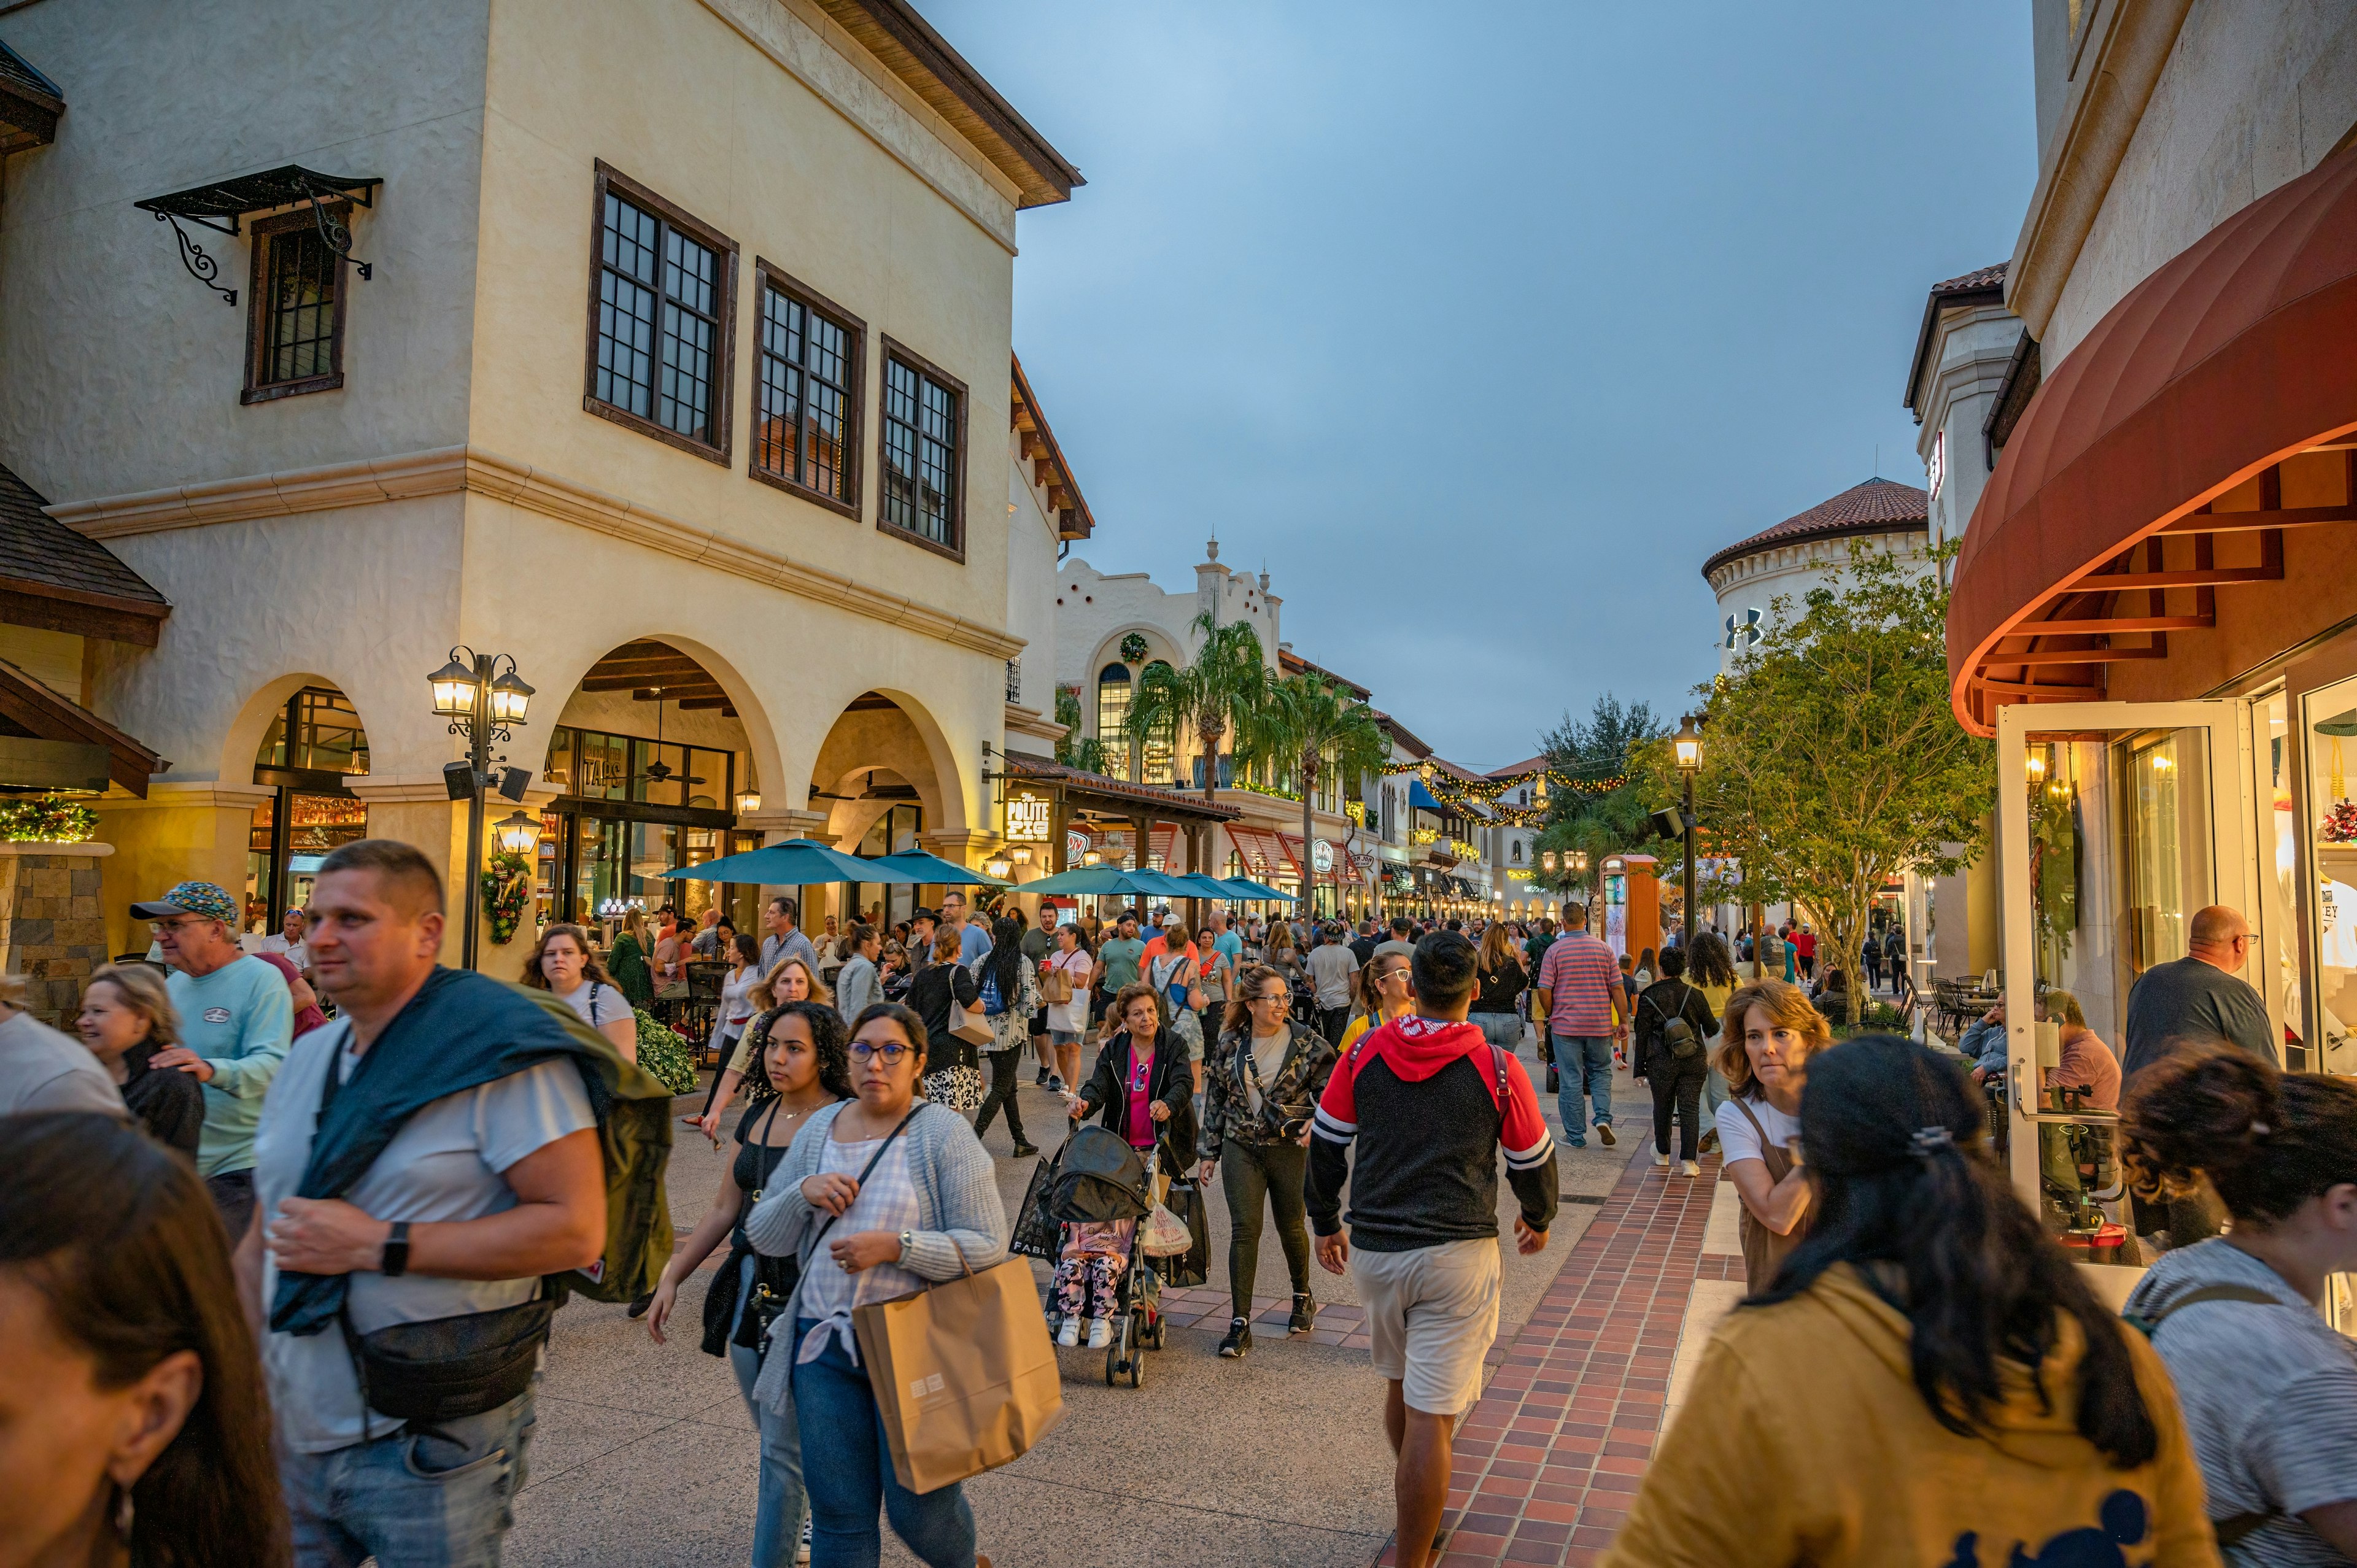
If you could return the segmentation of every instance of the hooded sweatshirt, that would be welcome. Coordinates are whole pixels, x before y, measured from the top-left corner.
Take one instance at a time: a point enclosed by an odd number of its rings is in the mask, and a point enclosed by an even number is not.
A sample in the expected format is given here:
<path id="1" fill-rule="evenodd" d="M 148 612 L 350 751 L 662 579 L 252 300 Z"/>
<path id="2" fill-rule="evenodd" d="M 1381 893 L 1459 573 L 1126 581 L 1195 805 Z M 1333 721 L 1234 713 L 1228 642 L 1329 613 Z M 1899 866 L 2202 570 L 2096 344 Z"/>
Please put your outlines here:
<path id="1" fill-rule="evenodd" d="M 1497 1236 L 1497 1155 L 1501 1147 L 1525 1223 L 1543 1232 L 1552 1224 L 1559 1200 L 1552 1142 L 1528 1076 L 1516 1057 L 1492 1048 L 1478 1026 L 1408 1015 L 1389 1021 L 1361 1037 L 1334 1068 L 1313 1121 L 1305 1207 L 1319 1236 L 1340 1230 L 1341 1188 L 1350 1180 L 1351 1244 L 1371 1252 L 1402 1251 Z"/>
<path id="2" fill-rule="evenodd" d="M 1988 1435 L 1960 1436 L 1938 1425 L 1911 1380 L 1909 1322 L 1846 1265 L 1835 1265 L 1797 1298 L 1730 1314 L 1707 1346 L 1679 1415 L 1663 1439 L 1605 1568 L 1781 1568 L 1803 1563 L 1832 1568 L 2028 1568 L 2036 1563 L 2210 1568 L 2221 1561 L 2204 1513 L 2202 1482 L 2169 1380 L 2157 1355 L 2135 1330 L 2119 1327 L 2159 1441 L 2155 1459 L 2138 1469 L 2118 1470 L 2076 1431 L 2077 1374 L 2085 1344 L 2075 1320 L 2066 1318 L 2046 1364 L 2042 1402 L 2028 1368 L 2004 1363 L 2006 1402 L 1991 1412 Z"/>

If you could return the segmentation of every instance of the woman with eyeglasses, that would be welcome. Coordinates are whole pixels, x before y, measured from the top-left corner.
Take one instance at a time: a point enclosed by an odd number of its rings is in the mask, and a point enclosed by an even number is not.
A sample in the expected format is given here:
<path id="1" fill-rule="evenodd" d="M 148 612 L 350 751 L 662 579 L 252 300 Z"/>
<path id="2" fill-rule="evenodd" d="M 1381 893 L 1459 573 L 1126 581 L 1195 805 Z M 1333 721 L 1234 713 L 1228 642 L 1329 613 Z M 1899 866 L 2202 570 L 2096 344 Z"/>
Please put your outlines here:
<path id="1" fill-rule="evenodd" d="M 852 1315 L 856 1306 L 899 1297 L 1004 1260 L 1006 1222 L 989 1156 L 963 1116 L 915 1095 L 927 1059 L 927 1026 L 904 1005 L 879 1002 L 856 1019 L 849 1049 L 852 1100 L 813 1111 L 744 1225 L 748 1240 L 765 1256 L 795 1256 L 801 1270 L 754 1391 L 765 1410 L 795 1410 L 802 1429 L 803 1478 L 813 1517 L 813 1559 L 822 1563 L 875 1563 L 880 1553 L 879 1509 L 913 1555 L 931 1568 L 969 1568 L 977 1563 L 974 1514 L 958 1483 L 920 1494 L 902 1487 L 893 1472 L 882 1423 L 854 1336 Z"/>
<path id="2" fill-rule="evenodd" d="M 1339 1057 L 1319 1033 L 1293 1026 L 1288 1017 L 1292 992 L 1282 976 L 1265 966 L 1251 965 L 1238 972 L 1219 1037 L 1205 1066 L 1204 1111 L 1198 1144 L 1200 1181 L 1209 1182 L 1216 1165 L 1231 1218 L 1229 1257 L 1232 1316 L 1219 1354 L 1233 1359 L 1248 1355 L 1252 1342 L 1250 1319 L 1265 1209 L 1273 1209 L 1293 1289 L 1289 1337 L 1309 1333 L 1318 1309 L 1309 1286 L 1310 1247 L 1304 1198 L 1310 1121 Z"/>

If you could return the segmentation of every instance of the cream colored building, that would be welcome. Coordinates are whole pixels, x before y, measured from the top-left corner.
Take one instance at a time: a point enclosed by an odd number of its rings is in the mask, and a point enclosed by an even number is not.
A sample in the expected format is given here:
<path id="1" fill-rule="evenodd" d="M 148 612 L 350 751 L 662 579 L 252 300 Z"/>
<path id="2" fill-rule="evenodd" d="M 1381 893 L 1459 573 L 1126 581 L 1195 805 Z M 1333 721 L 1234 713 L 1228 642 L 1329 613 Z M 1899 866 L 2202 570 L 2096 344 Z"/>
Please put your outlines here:
<path id="1" fill-rule="evenodd" d="M 800 832 L 854 847 L 882 834 L 968 858 L 995 839 L 984 752 L 1046 696 L 1009 677 L 1043 618 L 1017 583 L 1050 561 L 1067 510 L 1030 482 L 1009 366 L 1017 211 L 1066 199 L 1081 177 L 902 0 L 415 0 L 399 17 L 343 0 L 216 7 L 42 0 L 0 18 L 0 37 L 61 90 L 54 140 L 6 156 L 0 226 L 0 461 L 171 602 L 155 647 L 91 641 L 78 700 L 170 763 L 136 800 L 119 788 L 102 801 L 109 936 L 132 942 L 125 905 L 197 875 L 283 903 L 299 892 L 301 851 L 361 832 L 412 840 L 456 874 L 465 823 L 442 780 L 460 745 L 429 710 L 425 678 L 458 645 L 511 656 L 539 696 L 507 751 L 552 830 L 539 846 L 544 910 L 577 915 L 615 897 L 664 897 L 654 871 Z"/>

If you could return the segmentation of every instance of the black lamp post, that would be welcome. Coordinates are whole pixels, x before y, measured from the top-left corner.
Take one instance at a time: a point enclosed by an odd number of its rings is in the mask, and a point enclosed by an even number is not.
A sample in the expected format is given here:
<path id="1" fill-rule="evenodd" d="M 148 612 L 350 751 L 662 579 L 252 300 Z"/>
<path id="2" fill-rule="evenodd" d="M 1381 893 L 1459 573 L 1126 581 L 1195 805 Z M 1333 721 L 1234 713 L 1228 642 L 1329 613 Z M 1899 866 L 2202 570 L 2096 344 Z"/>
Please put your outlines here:
<path id="1" fill-rule="evenodd" d="M 452 649 L 447 664 L 429 676 L 435 714 L 448 720 L 448 733 L 467 737 L 468 752 L 466 761 L 446 766 L 445 778 L 451 798 L 468 801 L 467 863 L 460 887 L 465 911 L 462 931 L 462 966 L 472 970 L 477 961 L 480 898 L 477 885 L 481 859 L 485 811 L 484 790 L 492 785 L 490 746 L 512 741 L 508 726 L 523 725 L 533 689 L 520 679 L 511 656 L 478 654 L 464 646 Z M 530 775 L 521 768 L 503 769 L 502 794 L 519 800 Z"/>
<path id="2" fill-rule="evenodd" d="M 1683 784 L 1682 810 L 1684 869 L 1683 883 L 1684 900 L 1682 950 L 1691 958 L 1695 932 L 1695 908 L 1697 893 L 1696 839 L 1694 801 L 1695 782 L 1701 757 L 1701 743 L 1695 714 L 1684 715 L 1681 727 L 1673 740 Z"/>

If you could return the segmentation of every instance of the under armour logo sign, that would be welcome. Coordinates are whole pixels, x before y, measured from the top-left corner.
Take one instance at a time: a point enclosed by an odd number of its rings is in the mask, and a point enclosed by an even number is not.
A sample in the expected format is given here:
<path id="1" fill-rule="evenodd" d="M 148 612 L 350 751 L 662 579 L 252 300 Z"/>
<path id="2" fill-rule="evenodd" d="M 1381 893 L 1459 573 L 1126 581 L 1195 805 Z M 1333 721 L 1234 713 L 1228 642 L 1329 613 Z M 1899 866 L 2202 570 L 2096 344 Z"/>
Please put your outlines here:
<path id="1" fill-rule="evenodd" d="M 1729 651 L 1738 651 L 1763 640 L 1764 635 L 1760 628 L 1763 612 L 1755 607 L 1745 609 L 1740 618 L 1731 613 L 1724 619 L 1725 636 L 1722 646 Z"/>

